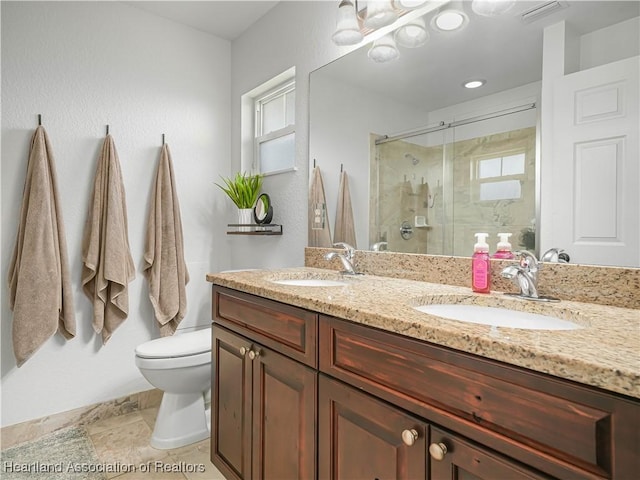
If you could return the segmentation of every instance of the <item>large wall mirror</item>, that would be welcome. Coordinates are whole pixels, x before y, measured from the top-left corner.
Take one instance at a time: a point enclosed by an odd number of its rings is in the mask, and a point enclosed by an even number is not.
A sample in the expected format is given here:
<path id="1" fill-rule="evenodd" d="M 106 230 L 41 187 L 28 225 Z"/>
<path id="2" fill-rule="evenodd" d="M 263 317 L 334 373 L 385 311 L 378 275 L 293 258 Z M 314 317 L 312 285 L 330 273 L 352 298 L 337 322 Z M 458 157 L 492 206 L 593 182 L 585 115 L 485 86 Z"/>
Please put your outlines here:
<path id="1" fill-rule="evenodd" d="M 329 221 L 334 218 L 341 168 L 348 173 L 358 248 L 414 253 L 469 256 L 472 252 L 476 232 L 488 232 L 491 251 L 495 251 L 498 233 L 510 233 L 514 250 L 525 248 L 537 253 L 552 246 L 566 248 L 571 255 L 571 246 L 540 244 L 540 231 L 550 225 L 540 208 L 542 185 L 551 175 L 541 175 L 542 123 L 552 115 L 543 111 L 543 52 L 554 51 L 549 45 L 543 48 L 545 29 L 562 21 L 573 34 L 573 71 L 585 70 L 639 55 L 640 2 L 622 1 L 519 2 L 506 14 L 496 17 L 477 16 L 466 2 L 450 2 L 437 8 L 425 8 L 424 20 L 430 37 L 426 44 L 416 48 L 398 47 L 399 59 L 376 64 L 368 55 L 368 44 L 311 73 L 310 93 L 310 160 L 318 165 L 323 175 Z M 458 31 L 442 31 L 434 26 L 434 17 L 445 8 L 462 11 L 469 21 Z M 576 263 L 619 264 L 604 257 L 582 255 Z M 640 252 L 636 251 L 625 266 L 640 266 Z M 465 81 L 482 80 L 479 88 L 464 88 Z M 640 232 L 638 212 L 635 208 L 635 229 Z"/>

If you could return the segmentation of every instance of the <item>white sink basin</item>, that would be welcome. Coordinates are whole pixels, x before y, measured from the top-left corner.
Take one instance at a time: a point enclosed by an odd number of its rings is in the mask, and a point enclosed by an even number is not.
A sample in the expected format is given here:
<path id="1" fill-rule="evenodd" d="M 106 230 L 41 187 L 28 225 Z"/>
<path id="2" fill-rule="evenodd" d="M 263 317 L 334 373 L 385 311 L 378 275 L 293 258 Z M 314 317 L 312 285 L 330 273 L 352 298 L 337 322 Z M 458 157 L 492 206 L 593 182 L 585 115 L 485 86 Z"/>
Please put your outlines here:
<path id="1" fill-rule="evenodd" d="M 573 322 L 545 315 L 510 309 L 475 305 L 453 304 L 432 304 L 428 305 L 414 306 L 416 310 L 443 318 L 471 323 L 510 328 L 536 330 L 569 330 L 584 328 Z"/>
<path id="2" fill-rule="evenodd" d="M 303 279 L 292 279 L 276 280 L 272 280 L 273 283 L 284 285 L 296 286 L 319 287 L 333 287 L 344 286 L 349 285 L 345 282 L 334 280 L 324 279 L 308 278 Z"/>

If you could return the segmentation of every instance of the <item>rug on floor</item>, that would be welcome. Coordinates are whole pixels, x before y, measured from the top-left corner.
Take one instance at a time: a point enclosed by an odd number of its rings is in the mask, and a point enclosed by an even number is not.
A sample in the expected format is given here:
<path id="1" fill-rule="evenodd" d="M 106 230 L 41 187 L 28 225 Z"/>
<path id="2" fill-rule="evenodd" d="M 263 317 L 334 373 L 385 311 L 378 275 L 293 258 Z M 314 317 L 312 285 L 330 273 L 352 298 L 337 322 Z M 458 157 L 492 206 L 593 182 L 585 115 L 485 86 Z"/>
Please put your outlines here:
<path id="1" fill-rule="evenodd" d="M 103 480 L 108 477 L 104 472 L 104 466 L 100 463 L 93 446 L 85 430 L 78 427 L 69 427 L 52 433 L 37 440 L 23 443 L 0 451 L 0 479 L 7 480 Z"/>

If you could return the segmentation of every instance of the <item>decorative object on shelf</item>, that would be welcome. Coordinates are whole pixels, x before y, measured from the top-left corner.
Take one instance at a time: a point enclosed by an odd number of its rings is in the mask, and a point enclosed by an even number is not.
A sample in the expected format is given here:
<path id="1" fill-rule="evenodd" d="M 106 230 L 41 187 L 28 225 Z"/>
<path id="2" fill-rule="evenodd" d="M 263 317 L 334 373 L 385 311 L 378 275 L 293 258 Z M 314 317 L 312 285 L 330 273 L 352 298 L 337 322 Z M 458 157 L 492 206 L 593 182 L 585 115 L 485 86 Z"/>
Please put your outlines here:
<path id="1" fill-rule="evenodd" d="M 225 185 L 215 184 L 225 192 L 238 208 L 238 224 L 252 224 L 253 208 L 258 198 L 263 182 L 263 176 L 259 174 L 253 175 L 237 172 L 234 178 L 229 178 L 221 177 Z"/>
<path id="2" fill-rule="evenodd" d="M 270 197 L 266 193 L 262 193 L 258 198 L 253 209 L 253 216 L 255 223 L 260 225 L 265 224 L 269 224 L 273 217 L 273 208 L 271 204 Z"/>

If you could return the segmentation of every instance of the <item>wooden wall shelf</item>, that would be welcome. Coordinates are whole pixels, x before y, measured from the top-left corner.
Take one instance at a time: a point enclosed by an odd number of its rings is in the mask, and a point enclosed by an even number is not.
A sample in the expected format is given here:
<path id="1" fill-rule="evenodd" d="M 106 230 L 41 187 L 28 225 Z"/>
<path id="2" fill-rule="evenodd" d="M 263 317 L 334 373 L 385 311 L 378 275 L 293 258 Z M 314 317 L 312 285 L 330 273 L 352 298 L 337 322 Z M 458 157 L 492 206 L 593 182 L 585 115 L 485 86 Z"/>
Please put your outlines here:
<path id="1" fill-rule="evenodd" d="M 282 225 L 276 224 L 228 224 L 229 230 L 227 232 L 228 235 L 282 235 L 283 230 Z"/>

